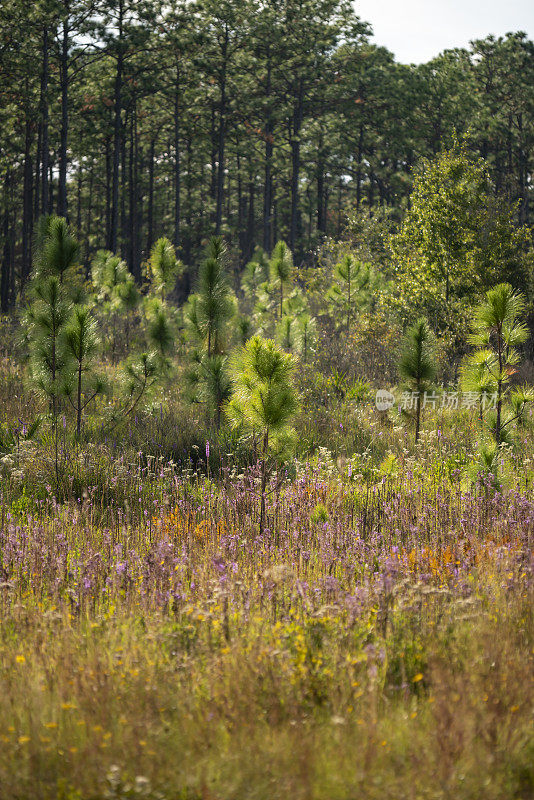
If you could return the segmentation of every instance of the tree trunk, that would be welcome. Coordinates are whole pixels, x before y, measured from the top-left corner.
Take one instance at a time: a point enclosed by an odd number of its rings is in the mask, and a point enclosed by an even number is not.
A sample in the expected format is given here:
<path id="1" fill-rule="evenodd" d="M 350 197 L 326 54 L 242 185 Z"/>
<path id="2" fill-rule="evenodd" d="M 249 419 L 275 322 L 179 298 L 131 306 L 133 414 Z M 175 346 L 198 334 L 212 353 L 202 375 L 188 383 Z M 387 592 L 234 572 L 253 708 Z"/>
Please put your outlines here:
<path id="1" fill-rule="evenodd" d="M 54 192 L 53 173 L 54 161 L 52 156 L 49 165 L 48 198 L 48 209 L 51 214 L 54 204 Z"/>
<path id="2" fill-rule="evenodd" d="M 42 136 L 42 124 L 40 119 L 38 125 L 37 143 L 35 165 L 34 191 L 33 208 L 33 220 L 37 221 L 39 217 L 40 203 L 41 198 L 40 194 L 41 164 Z"/>
<path id="3" fill-rule="evenodd" d="M 217 147 L 215 125 L 215 109 L 213 105 L 211 107 L 211 126 L 210 130 L 211 152 L 211 163 L 210 186 L 210 198 L 215 202 L 217 190 Z"/>
<path id="4" fill-rule="evenodd" d="M 363 140 L 364 130 L 363 121 L 360 123 L 359 130 L 357 154 L 356 188 L 356 206 L 359 211 L 361 202 L 362 170 L 363 150 Z"/>
<path id="5" fill-rule="evenodd" d="M 149 180 L 148 207 L 147 220 L 147 228 L 148 232 L 147 237 L 147 256 L 150 252 L 153 244 L 153 221 L 154 199 L 154 172 L 155 150 L 155 138 L 152 138 L 150 142 L 149 153 L 149 166 L 148 164 Z"/>
<path id="6" fill-rule="evenodd" d="M 78 364 L 78 370 L 77 393 L 77 409 L 76 434 L 78 439 L 80 438 L 81 430 L 82 401 L 82 361 L 80 360 Z"/>
<path id="7" fill-rule="evenodd" d="M 105 221 L 106 239 L 107 247 L 110 248 L 111 230 L 111 208 L 112 186 L 112 163 L 110 141 L 109 136 L 106 136 L 105 143 L 105 169 L 106 173 L 105 206 Z"/>
<path id="8" fill-rule="evenodd" d="M 122 132 L 120 144 L 120 158 L 121 162 L 120 175 L 120 190 L 119 194 L 120 198 L 120 252 L 123 259 L 128 259 L 127 241 L 128 239 L 128 223 L 126 211 L 127 172 L 126 161 L 126 131 L 128 130 L 129 118 L 128 112 L 126 113 L 124 124 L 122 127 Z"/>
<path id="9" fill-rule="evenodd" d="M 260 524 L 259 528 L 260 536 L 263 534 L 265 524 L 266 512 L 266 496 L 267 480 L 268 476 L 267 471 L 267 462 L 269 439 L 269 434 L 267 429 L 264 434 L 262 452 L 261 475 L 261 487 Z"/>
<path id="10" fill-rule="evenodd" d="M 418 387 L 415 400 L 416 404 L 416 419 L 415 438 L 415 442 L 417 442 L 419 438 L 420 430 L 421 406 L 421 394 L 419 386 Z"/>
<path id="11" fill-rule="evenodd" d="M 219 119 L 218 152 L 217 188 L 215 223 L 215 234 L 219 235 L 222 222 L 223 199 L 224 193 L 224 169 L 226 126 L 227 100 L 226 93 L 227 53 L 229 37 L 228 25 L 226 25 L 222 51 L 222 72 L 220 86 L 220 104 Z"/>
<path id="12" fill-rule="evenodd" d="M 82 213 L 82 169 L 80 165 L 77 172 L 77 201 L 76 222 L 76 226 L 77 238 L 80 239 L 81 235 L 82 219 L 81 221 Z"/>
<path id="13" fill-rule="evenodd" d="M 131 118 L 130 144 L 129 163 L 129 205 L 130 269 L 138 284 L 140 281 L 140 267 L 138 249 L 138 211 L 137 194 L 138 190 L 137 182 L 138 143 L 137 142 L 137 114 L 135 100 Z"/>
<path id="14" fill-rule="evenodd" d="M 255 220 L 255 181 L 252 172 L 250 174 L 248 188 L 248 207 L 247 224 L 245 242 L 245 247 L 244 260 L 248 261 L 252 256 L 254 248 Z"/>
<path id="15" fill-rule="evenodd" d="M 186 194 L 187 207 L 186 210 L 186 219 L 187 231 L 184 244 L 184 257 L 185 263 L 189 265 L 191 262 L 192 225 L 192 181 L 191 177 L 192 159 L 192 141 L 191 136 L 188 136 L 186 149 L 187 155 L 187 171 Z"/>
<path id="16" fill-rule="evenodd" d="M 263 216 L 263 248 L 266 253 L 270 255 L 272 248 L 272 218 L 271 214 L 272 204 L 272 170 L 273 148 L 273 138 L 270 125 L 266 131 L 265 156 L 264 189 Z"/>
<path id="17" fill-rule="evenodd" d="M 40 92 L 41 108 L 42 140 L 41 173 L 42 177 L 41 182 L 41 214 L 45 215 L 49 213 L 49 190 L 48 183 L 49 161 L 49 148 L 48 125 L 49 116 L 48 101 L 49 55 L 49 48 L 48 29 L 46 25 L 43 30 L 41 88 Z"/>
<path id="18" fill-rule="evenodd" d="M 117 63 L 114 94 L 114 129 L 112 183 L 112 203 L 110 225 L 110 235 L 108 243 L 108 249 L 115 253 L 117 251 L 119 216 L 119 168 L 121 152 L 122 124 L 121 116 L 122 108 L 123 64 L 123 34 L 124 0 L 118 0 L 119 10 L 119 20 L 118 25 L 119 29 Z"/>
<path id="19" fill-rule="evenodd" d="M 301 227 L 299 201 L 300 157 L 300 132 L 302 123 L 303 109 L 303 90 L 302 79 L 299 83 L 297 102 L 294 109 L 292 125 L 291 146 L 291 203 L 290 226 L 290 239 L 289 246 L 292 252 L 300 259 L 300 249 Z"/>
<path id="20" fill-rule="evenodd" d="M 181 209 L 180 205 L 181 183 L 180 143 L 180 67 L 178 62 L 176 68 L 175 94 L 174 101 L 174 139 L 175 161 L 175 196 L 174 219 L 174 243 L 177 253 L 181 244 L 180 239 L 180 235 Z"/>
<path id="21" fill-rule="evenodd" d="M 502 378 L 501 378 L 503 371 L 503 349 L 504 345 L 502 331 L 502 322 L 497 328 L 497 344 L 499 368 L 499 378 L 497 382 L 497 400 L 496 417 L 495 436 L 497 447 L 500 443 L 501 439 L 501 426 L 502 404 Z"/>
<path id="22" fill-rule="evenodd" d="M 324 162 L 323 139 L 321 133 L 317 156 L 317 230 L 321 233 L 325 234 L 325 217 L 324 213 L 325 203 L 324 199 L 325 191 L 325 167 Z"/>
<path id="23" fill-rule="evenodd" d="M 60 139 L 59 162 L 58 205 L 58 215 L 67 218 L 68 213 L 67 204 L 67 153 L 68 131 L 68 90 L 69 86 L 68 63 L 69 31 L 67 19 L 63 20 L 63 32 L 60 62 L 61 113 L 61 126 Z"/>
<path id="24" fill-rule="evenodd" d="M 245 208 L 245 200 L 243 195 L 242 182 L 242 177 L 240 151 L 239 140 L 236 145 L 236 150 L 237 202 L 237 209 L 238 213 L 237 224 L 240 258 L 240 262 L 237 267 L 238 270 L 241 265 L 241 261 L 245 261 L 245 228 L 244 221 L 246 213 Z"/>
<path id="25" fill-rule="evenodd" d="M 338 207 L 337 222 L 337 228 L 336 233 L 338 240 L 341 236 L 342 218 L 342 196 L 343 180 L 340 174 L 338 181 L 338 192 L 337 203 Z"/>
<path id="26" fill-rule="evenodd" d="M 3 228 L 2 232 L 3 236 L 3 249 L 0 280 L 0 308 L 3 313 L 7 313 L 10 306 L 11 258 L 10 248 L 11 242 L 10 236 L 9 213 L 9 194 L 11 178 L 10 172 L 7 168 L 4 181 L 4 211 Z"/>
<path id="27" fill-rule="evenodd" d="M 272 247 L 271 222 L 272 192 L 272 171 L 273 149 L 273 126 L 269 108 L 267 119 L 265 125 L 265 152 L 264 175 L 263 216 L 263 250 L 270 255 Z M 268 53 L 267 65 L 266 86 L 265 90 L 267 101 L 270 102 L 271 90 L 271 59 Z"/>
<path id="28" fill-rule="evenodd" d="M 89 263 L 91 252 L 91 241 L 92 227 L 93 205 L 94 168 L 94 160 L 92 157 L 89 175 L 89 182 L 87 208 L 86 244 L 85 249 L 85 266 L 86 278 L 89 279 L 90 275 Z"/>
<path id="29" fill-rule="evenodd" d="M 32 126 L 29 118 L 27 116 L 25 126 L 25 145 L 24 168 L 23 199 L 22 253 L 21 290 L 22 290 L 31 270 L 31 240 L 33 225 L 33 172 L 31 152 L 32 142 Z"/>

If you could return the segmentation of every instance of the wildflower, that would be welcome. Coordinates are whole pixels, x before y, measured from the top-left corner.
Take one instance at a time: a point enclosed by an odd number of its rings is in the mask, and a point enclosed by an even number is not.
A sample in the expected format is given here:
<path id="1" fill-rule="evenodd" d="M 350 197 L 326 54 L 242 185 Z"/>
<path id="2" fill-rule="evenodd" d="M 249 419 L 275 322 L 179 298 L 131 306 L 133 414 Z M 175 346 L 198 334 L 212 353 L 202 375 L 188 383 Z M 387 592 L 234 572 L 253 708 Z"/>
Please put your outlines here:
<path id="1" fill-rule="evenodd" d="M 26 663 L 25 662 L 26 660 L 24 655 L 20 654 L 16 656 L 16 662 L 20 664 Z"/>
<path id="2" fill-rule="evenodd" d="M 413 680 L 414 683 L 421 681 L 423 678 L 424 677 L 422 673 L 417 673 L 412 680 Z"/>

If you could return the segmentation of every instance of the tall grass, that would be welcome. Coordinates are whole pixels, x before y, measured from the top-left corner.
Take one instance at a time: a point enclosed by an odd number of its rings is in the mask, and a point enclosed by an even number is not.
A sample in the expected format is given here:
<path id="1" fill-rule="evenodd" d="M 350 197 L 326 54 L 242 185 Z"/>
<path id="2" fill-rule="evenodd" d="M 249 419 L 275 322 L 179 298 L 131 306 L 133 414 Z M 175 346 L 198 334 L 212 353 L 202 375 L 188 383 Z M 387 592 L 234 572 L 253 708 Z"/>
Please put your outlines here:
<path id="1" fill-rule="evenodd" d="M 76 503 L 3 504 L 0 660 L 0 784 L 4 797 L 303 798 L 413 798 L 530 797 L 534 785 L 532 736 L 533 566 L 534 497 L 527 491 L 463 488 L 458 481 L 403 475 L 374 482 L 340 480 L 317 467 L 301 469 L 293 481 L 271 486 L 267 530 L 259 537 L 256 469 L 216 485 L 205 479 L 174 475 L 169 485 L 141 499 L 142 513 L 117 508 L 104 519 L 89 496 Z"/>

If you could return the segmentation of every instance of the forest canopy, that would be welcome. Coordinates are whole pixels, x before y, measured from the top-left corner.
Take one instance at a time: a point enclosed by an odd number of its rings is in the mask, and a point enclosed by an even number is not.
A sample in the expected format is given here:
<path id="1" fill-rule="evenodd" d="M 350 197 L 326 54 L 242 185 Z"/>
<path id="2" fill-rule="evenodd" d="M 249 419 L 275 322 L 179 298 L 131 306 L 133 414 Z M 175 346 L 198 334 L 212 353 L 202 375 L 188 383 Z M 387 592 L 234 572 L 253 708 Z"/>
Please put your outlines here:
<path id="1" fill-rule="evenodd" d="M 484 161 L 490 196 L 512 208 L 516 224 L 529 224 L 533 150 L 534 46 L 521 32 L 471 42 L 470 48 L 449 50 L 423 65 L 401 65 L 388 50 L 373 43 L 370 25 L 356 16 L 353 5 L 343 0 L 235 0 L 164 3 L 153 0 L 42 0 L 36 3 L 4 0 L 0 22 L 0 214 L 1 309 L 12 308 L 30 273 L 37 219 L 48 212 L 67 218 L 82 245 L 81 257 L 88 272 L 90 260 L 103 246 L 124 258 L 137 283 L 154 242 L 169 235 L 186 267 L 195 263 L 209 235 L 223 234 L 238 268 L 249 261 L 257 244 L 269 254 L 278 240 L 285 239 L 298 264 L 314 264 L 319 244 L 328 236 L 339 236 L 350 212 L 386 213 L 392 224 L 399 221 L 407 207 L 417 164 L 451 146 L 455 137 L 464 139 L 468 154 Z M 184 288 L 191 284 L 191 270 L 186 270 Z"/>

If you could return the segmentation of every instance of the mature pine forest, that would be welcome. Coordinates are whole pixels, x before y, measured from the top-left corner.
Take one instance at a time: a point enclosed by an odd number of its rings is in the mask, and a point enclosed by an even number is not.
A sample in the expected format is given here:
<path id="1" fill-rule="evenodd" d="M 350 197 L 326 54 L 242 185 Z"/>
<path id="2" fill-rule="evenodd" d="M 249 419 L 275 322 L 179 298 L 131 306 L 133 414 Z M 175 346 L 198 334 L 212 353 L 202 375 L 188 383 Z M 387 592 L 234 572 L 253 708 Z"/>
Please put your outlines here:
<path id="1" fill-rule="evenodd" d="M 85 267 L 100 246 L 121 254 L 136 280 L 155 240 L 169 235 L 186 265 L 193 265 L 207 236 L 220 233 L 228 239 L 235 264 L 243 266 L 259 244 L 269 254 L 278 239 L 286 240 L 298 263 L 313 263 L 318 246 L 326 236 L 339 236 L 348 208 L 401 215 L 409 200 L 415 165 L 451 143 L 452 136 L 467 136 L 469 150 L 487 161 L 495 193 L 516 204 L 517 222 L 529 224 L 533 148 L 534 48 L 522 32 L 472 42 L 470 49 L 449 50 L 424 65 L 398 64 L 391 53 L 373 41 L 369 24 L 357 17 L 357 6 L 335 0 L 306 0 L 262 3 L 237 0 L 173 3 L 146 0 L 37 2 L 3 1 L 0 27 L 1 310 L 12 308 L 29 275 L 36 222 L 42 214 L 55 213 L 68 219 L 82 243 Z"/>

